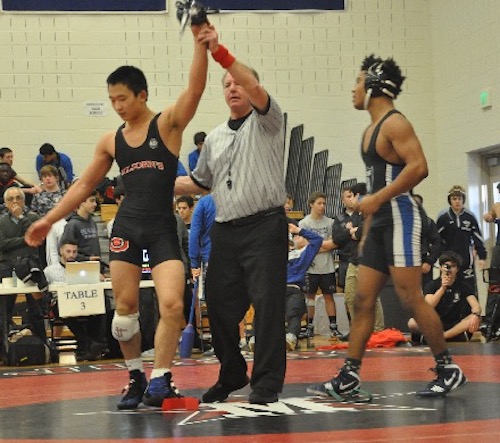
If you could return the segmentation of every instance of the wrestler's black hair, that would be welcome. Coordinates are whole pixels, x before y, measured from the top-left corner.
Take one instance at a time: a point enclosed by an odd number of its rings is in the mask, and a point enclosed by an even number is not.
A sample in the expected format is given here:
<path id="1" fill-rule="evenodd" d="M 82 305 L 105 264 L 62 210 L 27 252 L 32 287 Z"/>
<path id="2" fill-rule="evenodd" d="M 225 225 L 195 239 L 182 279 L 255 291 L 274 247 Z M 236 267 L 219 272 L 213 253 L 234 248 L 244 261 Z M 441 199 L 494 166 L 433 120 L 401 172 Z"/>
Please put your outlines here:
<path id="1" fill-rule="evenodd" d="M 383 62 L 383 60 L 379 57 L 378 57 L 373 54 L 370 55 L 365 57 L 365 58 L 362 63 L 361 68 L 362 71 L 366 71 L 372 66 L 379 63 Z"/>
<path id="2" fill-rule="evenodd" d="M 142 70 L 133 66 L 121 66 L 108 76 L 107 81 L 107 85 L 115 85 L 120 83 L 126 85 L 134 94 L 136 96 L 143 91 L 147 91 L 145 92 L 148 93 L 148 87 L 146 78 Z"/>

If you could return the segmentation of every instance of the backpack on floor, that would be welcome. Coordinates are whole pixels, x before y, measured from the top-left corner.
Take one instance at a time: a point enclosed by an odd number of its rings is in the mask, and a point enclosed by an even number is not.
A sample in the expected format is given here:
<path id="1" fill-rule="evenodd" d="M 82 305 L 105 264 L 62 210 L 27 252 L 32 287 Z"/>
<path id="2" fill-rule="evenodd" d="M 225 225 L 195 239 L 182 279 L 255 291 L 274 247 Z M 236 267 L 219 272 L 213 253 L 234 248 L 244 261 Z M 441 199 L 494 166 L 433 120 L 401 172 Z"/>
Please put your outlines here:
<path id="1" fill-rule="evenodd" d="M 50 352 L 48 347 L 39 337 L 30 335 L 20 337 L 14 342 L 9 343 L 7 355 L 7 364 L 10 366 L 22 366 L 41 365 L 51 362 L 51 357 Z"/>

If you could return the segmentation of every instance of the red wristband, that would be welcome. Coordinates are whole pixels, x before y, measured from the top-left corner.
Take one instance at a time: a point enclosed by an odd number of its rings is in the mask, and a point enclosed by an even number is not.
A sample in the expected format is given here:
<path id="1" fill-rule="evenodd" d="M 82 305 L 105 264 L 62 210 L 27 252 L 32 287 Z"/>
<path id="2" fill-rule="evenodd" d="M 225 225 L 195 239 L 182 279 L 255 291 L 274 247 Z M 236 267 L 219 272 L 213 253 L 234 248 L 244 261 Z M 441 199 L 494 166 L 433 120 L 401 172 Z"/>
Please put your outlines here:
<path id="1" fill-rule="evenodd" d="M 224 69 L 228 69 L 234 62 L 236 60 L 235 58 L 228 50 L 225 46 L 219 44 L 217 50 L 213 53 L 212 54 L 213 59 L 221 65 Z"/>

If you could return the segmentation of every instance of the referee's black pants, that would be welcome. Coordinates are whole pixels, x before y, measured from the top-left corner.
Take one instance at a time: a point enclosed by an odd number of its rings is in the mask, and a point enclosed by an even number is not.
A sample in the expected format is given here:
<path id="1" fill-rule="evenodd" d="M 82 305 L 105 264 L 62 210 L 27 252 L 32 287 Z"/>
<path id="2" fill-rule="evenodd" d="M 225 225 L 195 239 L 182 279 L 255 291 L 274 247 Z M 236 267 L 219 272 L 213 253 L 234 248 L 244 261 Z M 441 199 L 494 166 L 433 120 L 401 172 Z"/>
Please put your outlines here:
<path id="1" fill-rule="evenodd" d="M 288 228 L 286 218 L 283 211 L 276 211 L 272 214 L 224 223 L 214 223 L 211 232 L 211 251 L 206 282 L 206 298 L 214 351 L 221 364 L 219 382 L 229 387 L 241 387 L 246 380 L 247 364 L 240 351 L 238 326 L 252 302 L 255 310 L 254 330 L 255 336 L 254 361 L 250 384 L 252 388 L 266 388 L 276 392 L 282 392 L 286 367 L 285 332 L 284 323 L 288 245 Z"/>

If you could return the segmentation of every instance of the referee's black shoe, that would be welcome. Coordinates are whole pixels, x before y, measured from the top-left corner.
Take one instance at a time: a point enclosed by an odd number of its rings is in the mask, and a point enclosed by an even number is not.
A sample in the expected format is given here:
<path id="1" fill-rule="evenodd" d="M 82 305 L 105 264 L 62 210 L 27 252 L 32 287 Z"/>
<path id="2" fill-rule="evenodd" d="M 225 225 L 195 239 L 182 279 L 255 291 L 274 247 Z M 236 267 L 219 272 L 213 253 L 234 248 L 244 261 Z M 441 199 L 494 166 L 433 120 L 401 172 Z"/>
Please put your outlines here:
<path id="1" fill-rule="evenodd" d="M 207 403 L 222 402 L 227 399 L 230 393 L 246 386 L 249 382 L 249 379 L 246 375 L 244 382 L 238 385 L 234 386 L 229 386 L 218 381 L 215 385 L 208 389 L 209 390 L 202 395 L 202 402 Z"/>
<path id="2" fill-rule="evenodd" d="M 267 388 L 256 388 L 249 394 L 249 404 L 258 404 L 265 405 L 269 403 L 273 403 L 278 401 L 278 394 L 274 391 Z"/>

